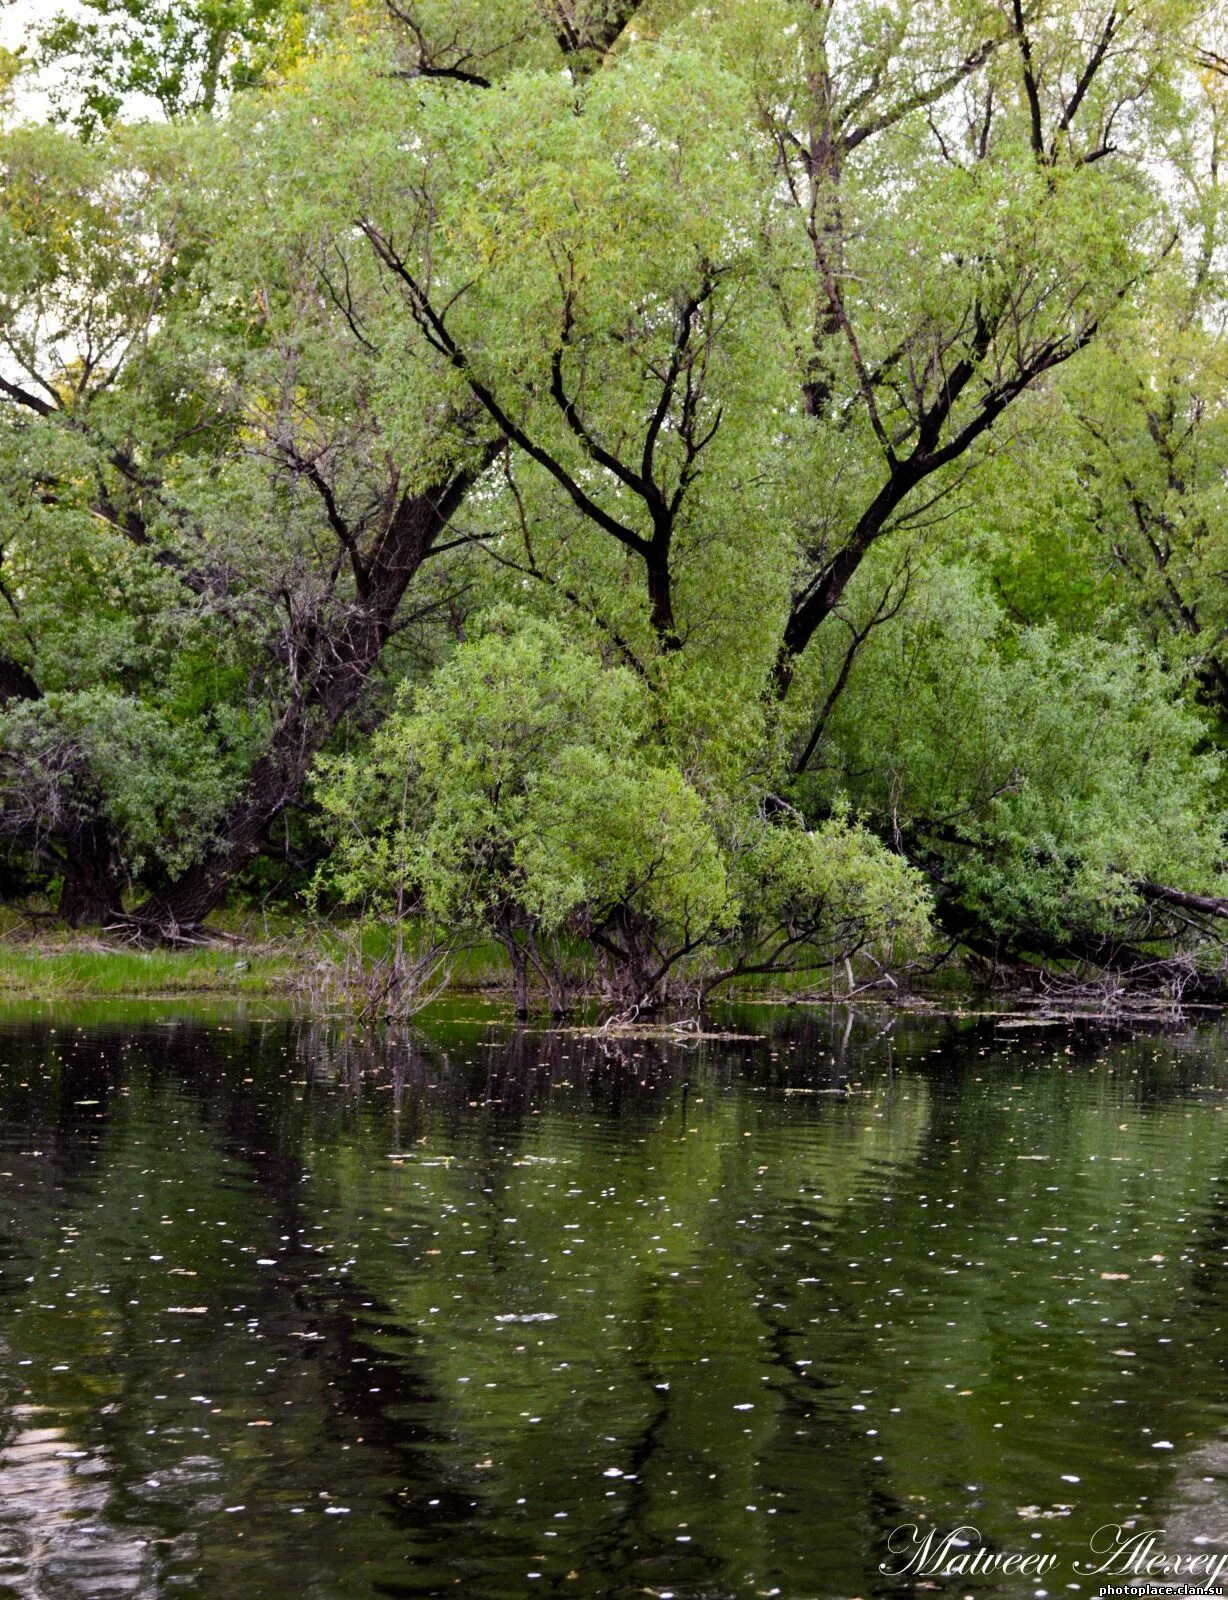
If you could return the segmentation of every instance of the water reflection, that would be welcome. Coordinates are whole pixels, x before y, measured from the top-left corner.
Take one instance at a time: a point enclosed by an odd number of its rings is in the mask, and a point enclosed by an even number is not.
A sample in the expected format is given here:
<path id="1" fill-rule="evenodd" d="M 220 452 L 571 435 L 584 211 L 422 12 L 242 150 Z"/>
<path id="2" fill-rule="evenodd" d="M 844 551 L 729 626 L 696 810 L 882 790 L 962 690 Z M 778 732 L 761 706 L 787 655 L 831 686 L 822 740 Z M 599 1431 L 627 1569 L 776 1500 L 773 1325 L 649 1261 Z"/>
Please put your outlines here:
<path id="1" fill-rule="evenodd" d="M 9 1593 L 33 1600 L 60 1595 L 65 1600 L 149 1596 L 157 1593 L 150 1539 L 134 1527 L 120 1527 L 110 1513 L 110 1465 L 103 1455 L 76 1447 L 61 1427 L 43 1426 L 41 1408 L 15 1404 L 8 1415 L 12 1430 L 0 1455 L 0 1582 Z"/>
<path id="2" fill-rule="evenodd" d="M 1142 1518 L 1168 1527 L 1174 1548 L 1228 1536 L 1225 1304 L 1228 1228 L 1223 1110 L 1228 1078 L 1219 1031 L 1136 1038 L 1001 1019 L 917 1020 L 764 1012 L 735 1019 L 726 1040 L 613 1039 L 519 1033 L 456 1016 L 416 1033 L 373 1038 L 335 1028 L 175 1020 L 7 1025 L 0 1043 L 0 1596 L 282 1597 L 481 1595 L 845 1596 L 912 1592 L 876 1572 L 892 1527 L 975 1522 L 997 1548 L 1059 1551 L 1063 1591 L 1096 1526 Z M 978 1593 L 1032 1593 L 985 1578 Z"/>

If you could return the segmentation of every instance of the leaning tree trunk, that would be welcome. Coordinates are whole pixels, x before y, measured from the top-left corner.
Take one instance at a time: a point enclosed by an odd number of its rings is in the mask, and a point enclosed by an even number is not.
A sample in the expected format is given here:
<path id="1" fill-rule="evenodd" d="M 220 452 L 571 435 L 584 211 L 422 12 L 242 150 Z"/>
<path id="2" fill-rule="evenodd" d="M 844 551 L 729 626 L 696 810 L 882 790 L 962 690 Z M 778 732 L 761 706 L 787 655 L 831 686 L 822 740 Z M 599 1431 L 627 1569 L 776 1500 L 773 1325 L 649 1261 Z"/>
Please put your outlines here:
<path id="1" fill-rule="evenodd" d="M 312 668 L 300 677 L 300 686 L 282 715 L 239 797 L 216 829 L 216 843 L 206 856 L 164 889 L 151 896 L 135 913 L 132 921 L 150 936 L 173 939 L 180 930 L 201 922 L 219 902 L 236 875 L 258 854 L 270 825 L 303 794 L 315 758 L 349 710 L 357 703 L 378 663 L 406 589 L 493 453 L 493 445 L 484 459 L 457 472 L 451 479 L 402 501 L 371 566 L 364 588 L 335 629 L 327 630 L 311 644 Z"/>
<path id="2" fill-rule="evenodd" d="M 332 726 L 311 728 L 300 707 L 298 713 L 283 719 L 273 734 L 269 750 L 256 762 L 242 795 L 220 824 L 217 841 L 208 854 L 163 890 L 151 896 L 134 914 L 134 922 L 160 937 L 173 939 L 179 931 L 201 922 L 221 899 L 234 876 L 258 854 L 270 824 L 302 794 L 314 755 L 329 735 Z"/>

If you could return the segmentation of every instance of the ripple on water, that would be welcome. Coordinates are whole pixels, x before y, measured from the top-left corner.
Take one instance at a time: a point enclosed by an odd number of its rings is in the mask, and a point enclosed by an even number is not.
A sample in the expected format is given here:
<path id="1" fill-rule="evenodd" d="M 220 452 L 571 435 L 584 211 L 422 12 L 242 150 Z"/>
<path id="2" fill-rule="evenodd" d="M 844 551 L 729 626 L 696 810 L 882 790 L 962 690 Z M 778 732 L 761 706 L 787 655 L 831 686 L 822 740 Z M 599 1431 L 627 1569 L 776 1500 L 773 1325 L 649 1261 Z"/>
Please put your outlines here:
<path id="1" fill-rule="evenodd" d="M 1173 1542 L 1225 1537 L 1223 1380 L 1228 1242 L 1224 1052 L 1217 1032 L 1124 1041 L 1064 1028 L 1007 1031 L 979 1020 L 865 1023 L 815 1012 L 756 1020 L 763 1038 L 686 1046 L 509 1033 L 472 1024 L 373 1041 L 321 1027 L 9 1028 L 0 1041 L 0 1594 L 40 1600 L 116 1595 L 281 1600 L 288 1587 L 313 1596 L 603 1594 L 842 1596 L 886 1592 L 875 1569 L 893 1525 L 973 1521 L 999 1546 L 1082 1554 L 1092 1528 L 1133 1517 L 1168 1518 Z"/>

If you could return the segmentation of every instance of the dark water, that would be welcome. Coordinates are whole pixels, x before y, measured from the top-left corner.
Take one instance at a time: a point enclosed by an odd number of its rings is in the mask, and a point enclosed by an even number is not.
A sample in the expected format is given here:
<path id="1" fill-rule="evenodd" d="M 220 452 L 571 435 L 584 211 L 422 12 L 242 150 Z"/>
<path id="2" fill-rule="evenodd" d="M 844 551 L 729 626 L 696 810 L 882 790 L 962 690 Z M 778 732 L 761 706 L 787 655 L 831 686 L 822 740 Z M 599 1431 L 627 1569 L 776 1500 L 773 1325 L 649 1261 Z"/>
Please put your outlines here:
<path id="1" fill-rule="evenodd" d="M 1141 1038 L 988 1019 L 922 1022 L 800 1012 L 741 1015 L 737 1026 L 765 1037 L 683 1047 L 521 1034 L 461 1019 L 377 1043 L 293 1024 L 65 1013 L 0 1026 L 0 1597 L 186 1597 L 196 1600 L 429 1596 L 819 1596 L 1097 1594 L 1102 1582 L 1072 1569 L 1101 1524 L 1163 1528 L 1166 1551 L 1207 1556 L 1228 1541 L 1228 1048 L 1220 1030 Z M 891 1530 L 912 1523 L 940 1531 L 971 1522 L 995 1551 L 1058 1556 L 1048 1576 L 883 1577 Z"/>

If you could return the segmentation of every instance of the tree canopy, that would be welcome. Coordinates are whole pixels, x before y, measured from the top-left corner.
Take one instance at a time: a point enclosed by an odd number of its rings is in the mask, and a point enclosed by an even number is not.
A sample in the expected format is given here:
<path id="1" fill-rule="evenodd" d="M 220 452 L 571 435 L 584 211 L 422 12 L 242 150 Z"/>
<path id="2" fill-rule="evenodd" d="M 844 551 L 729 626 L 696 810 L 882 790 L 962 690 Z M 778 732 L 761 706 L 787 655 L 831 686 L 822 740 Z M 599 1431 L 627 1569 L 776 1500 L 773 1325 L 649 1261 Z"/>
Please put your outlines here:
<path id="1" fill-rule="evenodd" d="M 1220 749 L 1228 698 L 1228 615 L 1222 583 L 1224 250 L 1220 160 L 1225 84 L 1216 7 L 1176 0 L 1097 6 L 1076 1 L 608 0 L 213 6 L 94 0 L 33 34 L 23 63 L 52 87 L 48 123 L 8 116 L 0 144 L 0 828 L 9 892 L 52 896 L 63 916 L 174 938 L 231 894 L 304 892 L 504 942 L 523 994 L 534 973 L 554 999 L 586 964 L 630 1004 L 744 973 L 884 968 L 953 943 L 983 956 L 1218 982 L 1217 923 L 1226 914 Z"/>

